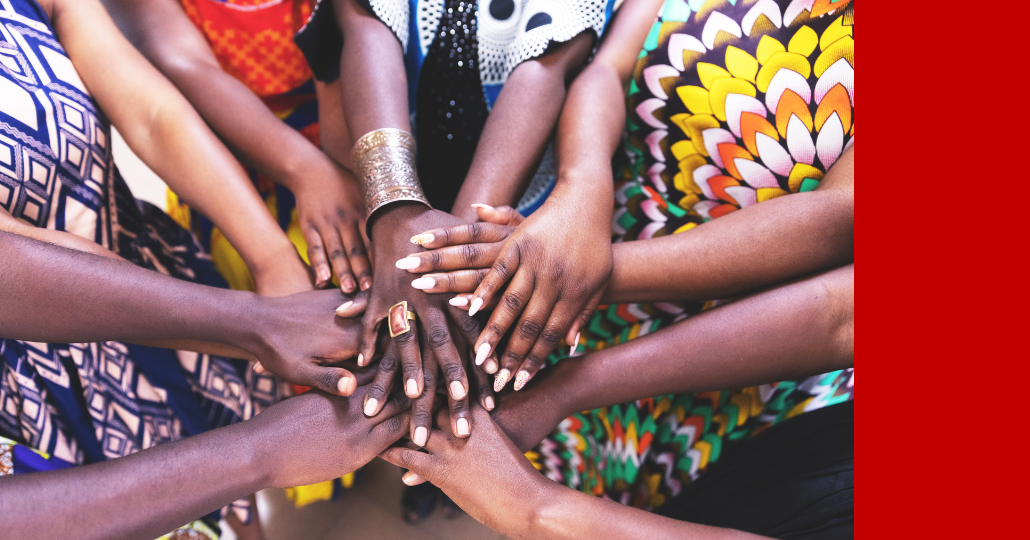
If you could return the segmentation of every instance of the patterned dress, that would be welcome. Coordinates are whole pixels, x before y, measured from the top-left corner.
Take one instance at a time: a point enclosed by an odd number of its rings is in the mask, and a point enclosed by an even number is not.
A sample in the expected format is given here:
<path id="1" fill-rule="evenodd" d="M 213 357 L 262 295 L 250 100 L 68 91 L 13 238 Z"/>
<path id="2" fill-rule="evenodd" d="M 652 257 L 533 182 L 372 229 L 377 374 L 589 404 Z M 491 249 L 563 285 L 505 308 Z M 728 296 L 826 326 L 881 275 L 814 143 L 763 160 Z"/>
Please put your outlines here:
<path id="1" fill-rule="evenodd" d="M 247 361 L 115 342 L 93 343 L 40 343 L 0 338 L 0 438 L 0 461 L 14 458 L 13 467 L 0 466 L 0 473 L 41 470 L 93 463 L 124 456 L 156 445 L 247 419 L 289 393 L 288 387 L 272 376 L 254 374 Z M 225 288 L 225 283 L 195 238 L 160 210 L 133 197 L 112 161 L 110 122 L 92 99 L 59 42 L 44 11 L 32 0 L 5 0 L 0 3 L 0 207 L 26 224 L 74 234 L 103 246 L 136 265 L 187 281 Z M 17 451 L 10 457 L 12 442 L 31 450 L 19 464 Z M 241 501 L 239 517 L 249 520 L 247 501 Z M 209 526 L 216 527 L 219 515 L 208 516 Z"/>
<path id="2" fill-rule="evenodd" d="M 602 36 L 616 0 L 411 0 L 361 0 L 361 4 L 392 30 L 404 50 L 410 111 L 418 147 L 418 173 L 428 199 L 435 208 L 449 211 L 469 170 L 485 122 L 509 75 L 522 62 L 544 55 L 555 46 L 568 41 L 587 30 Z M 338 79 L 343 39 L 335 20 L 331 0 L 319 1 L 311 20 L 295 38 L 308 59 L 316 78 L 329 82 Z M 541 205 L 554 185 L 553 154 L 549 149 L 517 208 L 524 214 L 529 214 Z"/>
<path id="3" fill-rule="evenodd" d="M 666 0 L 648 35 L 628 89 L 625 151 L 616 168 L 616 208 L 613 218 L 613 241 L 629 241 L 682 233 L 711 220 L 773 198 L 812 190 L 841 154 L 854 143 L 854 4 L 852 0 Z M 529 455 L 539 469 L 553 479 L 583 491 L 650 510 L 662 505 L 736 446 L 777 423 L 812 410 L 854 399 L 853 368 L 794 381 L 700 394 L 666 395 L 581 413 L 567 419 Z M 588 351 L 606 348 L 662 328 L 713 306 L 715 302 L 603 305 L 584 333 Z"/>

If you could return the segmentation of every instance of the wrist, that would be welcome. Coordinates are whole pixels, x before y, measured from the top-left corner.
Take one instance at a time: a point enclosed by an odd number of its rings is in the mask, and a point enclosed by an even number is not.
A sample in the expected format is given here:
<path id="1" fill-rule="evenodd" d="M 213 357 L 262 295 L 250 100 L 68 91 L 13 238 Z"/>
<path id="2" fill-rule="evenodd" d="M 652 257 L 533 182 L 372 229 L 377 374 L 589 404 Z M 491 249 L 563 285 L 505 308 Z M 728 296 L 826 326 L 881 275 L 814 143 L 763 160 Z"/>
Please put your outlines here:
<path id="1" fill-rule="evenodd" d="M 368 218 L 367 228 L 369 232 L 369 237 L 373 242 L 386 241 L 402 237 L 406 240 L 410 236 L 411 228 L 408 224 L 415 223 L 425 214 L 432 212 L 431 208 L 426 205 L 412 201 L 398 201 L 380 208 Z"/>
<path id="2" fill-rule="evenodd" d="M 216 332 L 218 336 L 217 341 L 247 351 L 256 358 L 261 358 L 262 353 L 268 348 L 268 338 L 272 333 L 274 322 L 270 316 L 275 310 L 269 305 L 274 299 L 266 297 L 247 291 L 231 291 L 235 298 L 231 305 L 217 320 L 232 322 Z"/>
<path id="3" fill-rule="evenodd" d="M 240 444 L 241 469 L 237 471 L 246 485 L 252 488 L 250 492 L 254 492 L 271 487 L 275 487 L 273 480 L 277 467 L 281 465 L 282 460 L 276 453 L 282 445 L 263 433 L 268 424 L 257 417 L 237 425 L 242 433 Z"/>
<path id="4" fill-rule="evenodd" d="M 538 478 L 532 488 L 531 506 L 529 518 L 525 520 L 525 529 L 512 536 L 516 538 L 536 539 L 541 538 L 557 539 L 565 537 L 569 530 L 570 522 L 564 511 L 564 506 L 562 502 L 562 491 L 568 489 L 548 479 L 542 475 L 536 474 Z"/>
<path id="5" fill-rule="evenodd" d="M 311 145 L 305 145 L 305 148 L 294 155 L 291 154 L 291 159 L 284 164 L 279 174 L 276 178 L 276 182 L 296 194 L 314 182 L 320 182 L 332 177 L 336 174 L 333 163 L 323 152 Z"/>

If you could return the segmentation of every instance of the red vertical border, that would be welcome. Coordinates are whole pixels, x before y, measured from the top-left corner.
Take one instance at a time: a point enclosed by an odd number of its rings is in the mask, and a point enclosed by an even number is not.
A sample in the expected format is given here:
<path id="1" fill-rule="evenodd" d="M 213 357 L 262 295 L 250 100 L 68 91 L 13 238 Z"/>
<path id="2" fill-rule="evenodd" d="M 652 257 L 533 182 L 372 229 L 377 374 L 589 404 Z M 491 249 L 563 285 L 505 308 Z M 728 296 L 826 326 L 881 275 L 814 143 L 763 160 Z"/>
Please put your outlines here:
<path id="1" fill-rule="evenodd" d="M 1025 252 L 1030 251 L 1030 210 L 1024 202 L 1030 192 L 1030 173 L 1023 162 L 1027 156 L 1027 72 L 1030 67 L 1030 30 L 1025 2 L 910 2 L 857 0 L 861 5 L 861 45 L 864 87 L 864 155 L 860 163 L 857 244 L 861 312 L 858 363 L 863 383 L 857 409 L 858 504 L 856 529 L 859 537 L 1030 537 L 1022 521 L 1028 505 L 1026 464 L 1030 451 L 1024 442 L 1023 405 L 1027 400 L 1027 304 Z"/>

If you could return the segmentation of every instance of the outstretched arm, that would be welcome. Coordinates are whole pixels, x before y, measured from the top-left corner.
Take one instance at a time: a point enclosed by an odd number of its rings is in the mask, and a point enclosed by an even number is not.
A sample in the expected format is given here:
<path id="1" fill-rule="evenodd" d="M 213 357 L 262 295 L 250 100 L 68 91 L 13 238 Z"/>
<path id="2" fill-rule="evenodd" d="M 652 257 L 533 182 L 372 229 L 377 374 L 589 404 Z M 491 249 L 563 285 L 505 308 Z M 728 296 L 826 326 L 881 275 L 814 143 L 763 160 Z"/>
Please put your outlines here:
<path id="1" fill-rule="evenodd" d="M 494 416 L 523 451 L 532 448 L 563 419 L 576 412 L 664 394 L 712 391 L 796 379 L 854 366 L 854 264 L 769 290 L 705 312 L 648 335 L 577 358 L 568 359 L 539 373 L 533 385 L 522 392 L 501 397 Z"/>
<path id="2" fill-rule="evenodd" d="M 290 242 L 274 220 L 242 168 L 176 88 L 128 43 L 97 0 L 53 0 L 52 19 L 56 32 L 85 86 L 134 152 L 164 180 L 183 200 L 213 221 L 243 257 L 263 293 L 284 294 L 312 288 L 306 269 Z"/>
<path id="3" fill-rule="evenodd" d="M 348 299 L 336 291 L 314 291 L 281 298 L 263 298 L 252 293 L 208 287 L 172 278 L 125 262 L 61 247 L 7 232 L 0 232 L 0 335 L 14 339 L 56 343 L 114 341 L 194 349 L 236 357 L 257 359 L 263 366 L 294 383 L 313 386 L 332 393 L 350 395 L 357 383 L 353 373 L 334 365 L 356 355 L 358 320 L 337 318 L 333 309 Z M 213 351 L 209 344 L 221 347 Z"/>
<path id="4" fill-rule="evenodd" d="M 392 402 L 375 421 L 365 418 L 360 409 L 360 397 L 340 398 L 309 392 L 269 408 L 251 420 L 105 462 L 62 470 L 0 477 L 0 529 L 9 540 L 155 538 L 262 488 L 310 484 L 336 477 L 359 468 L 408 431 L 408 416 L 404 401 Z"/>
<path id="5" fill-rule="evenodd" d="M 359 282 L 364 290 L 371 283 L 370 268 L 359 228 L 364 216 L 360 188 L 353 177 L 303 136 L 278 118 L 250 89 L 223 69 L 203 36 L 192 23 L 176 0 L 103 0 L 104 5 L 127 38 L 145 56 L 185 95 L 216 134 L 242 159 L 295 195 L 300 226 L 309 247 L 308 254 L 319 287 L 332 279 L 331 262 L 344 292 L 356 292 Z"/>

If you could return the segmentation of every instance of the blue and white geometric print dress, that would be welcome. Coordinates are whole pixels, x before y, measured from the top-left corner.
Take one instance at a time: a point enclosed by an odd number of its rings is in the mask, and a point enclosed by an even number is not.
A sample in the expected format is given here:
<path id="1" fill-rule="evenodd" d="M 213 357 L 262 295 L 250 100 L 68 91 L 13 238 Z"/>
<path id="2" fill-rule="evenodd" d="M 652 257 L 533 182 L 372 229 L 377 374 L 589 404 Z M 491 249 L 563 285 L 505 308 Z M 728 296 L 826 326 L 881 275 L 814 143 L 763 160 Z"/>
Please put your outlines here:
<path id="1" fill-rule="evenodd" d="M 134 198 L 113 163 L 109 122 L 93 100 L 56 37 L 46 14 L 34 0 L 0 0 L 0 208 L 26 224 L 71 233 L 99 244 L 134 264 L 186 281 L 221 287 L 227 286 L 192 236 L 157 208 Z M 255 374 L 245 360 L 120 343 L 39 343 L 0 338 L 0 437 L 46 454 L 50 464 L 87 464 L 117 457 L 250 418 L 288 393 L 287 385 L 270 376 Z M 240 517 L 250 519 L 244 505 Z"/>
<path id="2" fill-rule="evenodd" d="M 615 0 L 357 0 L 365 9 L 383 22 L 395 35 L 403 50 L 408 88 L 409 106 L 418 147 L 418 173 L 428 199 L 435 208 L 449 211 L 468 172 L 486 119 L 510 74 L 520 63 L 543 56 L 584 32 L 590 32 L 599 39 L 610 21 Z M 337 25 L 331 0 L 320 0 L 308 22 L 294 38 L 308 60 L 316 79 L 330 83 L 338 78 L 344 36 Z M 552 158 L 549 151 L 518 209 L 526 215 L 539 207 L 554 183 Z"/>

